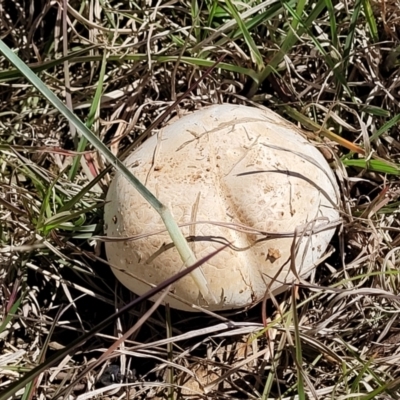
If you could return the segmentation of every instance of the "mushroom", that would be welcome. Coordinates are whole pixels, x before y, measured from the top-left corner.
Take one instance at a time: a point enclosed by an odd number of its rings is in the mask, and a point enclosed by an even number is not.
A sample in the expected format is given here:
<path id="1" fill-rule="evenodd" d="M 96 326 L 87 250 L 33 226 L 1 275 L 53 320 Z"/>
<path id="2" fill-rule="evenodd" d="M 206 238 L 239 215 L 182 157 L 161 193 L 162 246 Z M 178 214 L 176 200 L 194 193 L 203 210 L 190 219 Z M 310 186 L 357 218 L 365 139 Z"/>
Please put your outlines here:
<path id="1" fill-rule="evenodd" d="M 259 301 L 266 295 L 282 293 L 299 277 L 306 277 L 324 255 L 335 230 L 335 224 L 339 217 L 338 207 L 339 201 L 338 187 L 330 167 L 319 151 L 305 139 L 302 131 L 270 110 L 238 105 L 223 104 L 210 106 L 186 115 L 163 128 L 158 134 L 149 138 L 128 157 L 125 163 L 132 173 L 152 191 L 160 201 L 170 209 L 197 258 L 200 259 L 228 243 L 227 247 L 200 267 L 215 301 L 210 303 L 203 298 L 192 276 L 188 275 L 176 283 L 165 301 L 175 308 L 194 311 L 193 304 L 215 310 L 234 309 L 249 306 Z M 106 236 L 126 239 L 106 242 L 107 257 L 116 276 L 127 288 L 139 295 L 181 270 L 183 263 L 171 240 L 159 215 L 124 177 L 117 173 L 109 188 L 104 216 Z"/>

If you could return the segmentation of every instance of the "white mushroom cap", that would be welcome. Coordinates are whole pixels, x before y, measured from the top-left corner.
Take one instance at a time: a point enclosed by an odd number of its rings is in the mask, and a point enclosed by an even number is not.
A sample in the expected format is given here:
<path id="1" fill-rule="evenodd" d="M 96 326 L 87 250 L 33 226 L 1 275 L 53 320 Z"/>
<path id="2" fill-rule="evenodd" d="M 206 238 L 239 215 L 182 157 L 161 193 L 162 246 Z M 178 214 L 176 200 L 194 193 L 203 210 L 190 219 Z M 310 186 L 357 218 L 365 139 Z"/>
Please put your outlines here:
<path id="1" fill-rule="evenodd" d="M 338 219 L 338 191 L 332 171 L 320 152 L 299 134 L 300 130 L 273 112 L 250 107 L 224 104 L 211 106 L 185 116 L 162 129 L 159 134 L 151 137 L 129 156 L 125 163 L 133 173 L 165 205 L 170 208 L 178 224 L 183 225 L 182 229 L 198 260 L 229 242 L 233 243 L 201 267 L 218 304 L 205 304 L 193 279 L 190 275 L 174 284 L 173 294 L 192 304 L 197 304 L 212 310 L 234 309 L 250 305 L 262 299 L 267 291 L 283 292 L 296 278 L 291 269 L 291 248 L 294 237 L 265 237 L 256 232 L 293 233 L 296 228 L 309 224 L 319 226 Z M 139 295 L 181 270 L 183 263 L 167 232 L 153 234 L 166 229 L 159 215 L 118 172 L 110 187 L 105 208 L 105 231 L 109 237 L 128 237 L 144 235 L 143 239 L 105 242 L 107 255 L 116 277 L 128 288 Z M 334 232 L 332 227 L 323 231 L 297 239 L 298 246 L 294 266 L 300 276 L 306 276 L 325 252 Z M 194 309 L 169 295 L 166 301 L 174 308 L 189 310 Z"/>

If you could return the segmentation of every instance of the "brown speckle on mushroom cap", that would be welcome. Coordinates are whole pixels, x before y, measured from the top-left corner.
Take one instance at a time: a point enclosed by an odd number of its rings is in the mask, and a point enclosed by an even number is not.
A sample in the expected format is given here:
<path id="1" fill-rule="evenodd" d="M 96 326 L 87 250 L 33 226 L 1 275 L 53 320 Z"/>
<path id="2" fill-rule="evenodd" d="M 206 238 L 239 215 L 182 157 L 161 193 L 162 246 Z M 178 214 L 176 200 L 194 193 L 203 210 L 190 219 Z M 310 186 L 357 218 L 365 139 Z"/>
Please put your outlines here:
<path id="1" fill-rule="evenodd" d="M 290 232 L 319 218 L 317 224 L 338 219 L 338 191 L 332 171 L 319 151 L 302 137 L 297 128 L 271 111 L 236 105 L 215 105 L 185 116 L 160 131 L 161 140 L 151 137 L 125 160 L 127 165 L 135 165 L 132 171 L 139 180 L 147 182 L 146 186 L 171 210 L 178 224 L 183 224 L 182 231 L 189 240 L 197 258 L 201 259 L 227 242 L 233 244 L 203 265 L 202 270 L 215 297 L 221 301 L 217 304 L 205 305 L 191 276 L 187 276 L 174 285 L 174 294 L 190 303 L 199 304 L 213 310 L 231 309 L 247 306 L 262 298 L 267 290 L 282 292 L 296 278 L 290 269 L 290 254 L 293 237 L 270 238 L 259 235 L 256 231 L 276 233 Z M 150 288 L 149 284 L 158 284 L 182 269 L 182 262 L 167 233 L 161 233 L 133 241 L 106 243 L 107 256 L 118 279 L 135 293 L 142 294 Z M 109 189 L 105 211 L 106 235 L 125 237 L 157 232 L 165 228 L 158 214 L 121 175 L 117 174 Z M 334 227 L 299 240 L 295 266 L 300 276 L 306 275 L 324 253 L 334 232 Z M 182 309 L 192 309 L 174 297 L 167 297 L 170 306 Z M 254 229 L 245 231 L 243 225 Z"/>

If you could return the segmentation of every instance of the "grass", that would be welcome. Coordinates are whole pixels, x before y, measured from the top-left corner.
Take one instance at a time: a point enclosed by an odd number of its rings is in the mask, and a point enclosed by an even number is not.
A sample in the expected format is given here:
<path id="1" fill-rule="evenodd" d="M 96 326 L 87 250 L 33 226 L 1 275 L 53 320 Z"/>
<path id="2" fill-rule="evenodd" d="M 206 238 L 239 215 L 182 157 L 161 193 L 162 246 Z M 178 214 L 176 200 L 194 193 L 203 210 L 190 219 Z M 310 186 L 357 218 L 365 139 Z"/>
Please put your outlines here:
<path id="1" fill-rule="evenodd" d="M 9 1 L 0 12 L 2 19 L 0 57 L 0 266 L 2 317 L 0 324 L 0 399 L 7 399 L 13 391 L 16 398 L 59 398 L 67 393 L 78 398 L 119 398 L 125 396 L 140 398 L 282 399 L 291 398 L 345 399 L 400 398 L 398 345 L 399 275 L 399 120 L 400 113 L 398 87 L 400 33 L 398 1 L 357 0 L 344 3 L 327 0 L 298 1 L 230 1 L 123 2 L 92 0 L 87 2 Z M 108 163 L 123 170 L 122 155 L 182 110 L 191 110 L 216 102 L 263 104 L 307 129 L 309 138 L 326 153 L 342 187 L 344 224 L 333 243 L 335 251 L 317 270 L 309 282 L 251 310 L 221 315 L 191 314 L 160 308 L 150 311 L 151 303 L 129 308 L 133 295 L 116 282 L 106 263 L 101 244 L 92 238 L 101 234 L 104 196 L 111 177 Z M 6 58 L 16 61 L 9 49 L 23 61 L 15 67 Z M 108 371 L 119 371 L 114 378 L 102 379 Z"/>

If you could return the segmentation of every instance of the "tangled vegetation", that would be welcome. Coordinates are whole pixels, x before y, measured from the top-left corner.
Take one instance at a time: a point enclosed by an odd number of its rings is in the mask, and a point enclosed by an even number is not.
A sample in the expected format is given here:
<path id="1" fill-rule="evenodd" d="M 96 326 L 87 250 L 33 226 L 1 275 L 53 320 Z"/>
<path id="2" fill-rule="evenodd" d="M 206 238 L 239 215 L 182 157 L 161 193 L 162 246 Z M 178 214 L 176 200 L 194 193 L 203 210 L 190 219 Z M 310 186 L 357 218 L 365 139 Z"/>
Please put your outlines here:
<path id="1" fill-rule="evenodd" d="M 0 399 L 61 398 L 278 399 L 400 399 L 399 339 L 399 252 L 400 98 L 400 0 L 285 0 L 220 0 L 121 1 L 107 0 L 4 0 L 0 5 L 0 289 L 1 302 Z M 108 268 L 101 242 L 94 239 L 103 233 L 102 218 L 105 193 L 112 175 L 110 160 L 117 155 L 122 161 L 128 152 L 178 114 L 210 104 L 223 102 L 268 107 L 307 130 L 310 140 L 318 146 L 332 165 L 341 188 L 343 223 L 327 255 L 306 284 L 295 286 L 291 291 L 249 310 L 227 314 L 189 314 L 144 302 L 124 308 L 135 297 L 117 282 Z M 46 90 L 64 102 L 69 115 L 47 94 Z M 32 84 L 37 75 L 44 86 Z M 103 323 L 111 316 L 112 325 Z"/>

